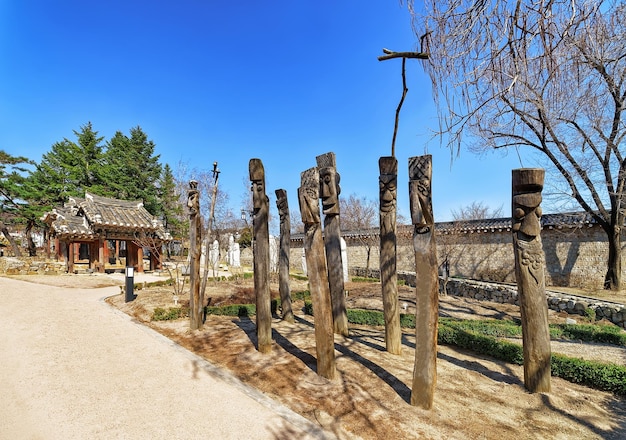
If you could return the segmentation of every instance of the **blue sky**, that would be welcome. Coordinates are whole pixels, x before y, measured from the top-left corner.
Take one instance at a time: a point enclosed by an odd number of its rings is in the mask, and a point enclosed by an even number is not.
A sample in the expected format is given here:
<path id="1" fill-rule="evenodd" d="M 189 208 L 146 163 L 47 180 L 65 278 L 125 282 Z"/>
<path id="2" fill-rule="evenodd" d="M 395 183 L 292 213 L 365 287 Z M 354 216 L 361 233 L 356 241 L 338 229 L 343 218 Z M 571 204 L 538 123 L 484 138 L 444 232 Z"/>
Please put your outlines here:
<path id="1" fill-rule="evenodd" d="M 130 128 L 140 125 L 154 143 L 163 163 L 210 169 L 215 160 L 220 165 L 220 188 L 229 193 L 233 209 L 238 212 L 247 179 L 249 158 L 259 157 L 265 165 L 267 188 L 275 210 L 274 189 L 286 188 L 291 211 L 298 209 L 296 190 L 300 183 L 300 172 L 315 165 L 316 155 L 335 151 L 343 196 L 354 194 L 378 201 L 378 157 L 390 155 L 395 111 L 401 94 L 401 60 L 377 61 L 383 47 L 398 51 L 415 50 L 416 44 L 407 9 L 394 1 L 319 0 L 217 1 L 204 0 L 152 1 L 2 0 L 0 4 L 0 149 L 39 161 L 54 143 L 66 137 L 74 140 L 73 131 L 90 120 L 95 130 L 108 139 L 118 130 L 127 134 Z M 431 128 L 438 125 L 429 81 L 418 60 L 407 61 L 408 92 L 401 115 L 396 151 L 399 164 L 398 211 L 409 217 L 407 158 L 427 153 L 434 155 L 433 202 L 437 222 L 451 219 L 450 211 L 479 200 L 492 208 L 503 206 L 503 215 L 509 215 L 511 169 L 522 166 L 514 153 L 493 153 L 479 157 L 463 150 L 451 165 L 451 154 L 431 138 Z"/>

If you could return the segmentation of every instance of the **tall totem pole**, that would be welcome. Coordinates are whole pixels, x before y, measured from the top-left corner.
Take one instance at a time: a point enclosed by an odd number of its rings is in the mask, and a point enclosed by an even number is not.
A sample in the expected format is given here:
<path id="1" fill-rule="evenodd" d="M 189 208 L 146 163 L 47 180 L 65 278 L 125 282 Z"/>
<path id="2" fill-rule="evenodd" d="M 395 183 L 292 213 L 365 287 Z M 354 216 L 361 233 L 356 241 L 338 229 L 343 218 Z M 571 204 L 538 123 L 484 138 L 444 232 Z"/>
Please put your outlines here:
<path id="1" fill-rule="evenodd" d="M 202 328 L 203 324 L 203 297 L 200 288 L 200 264 L 202 244 L 202 222 L 200 212 L 198 182 L 192 179 L 189 183 L 187 206 L 189 210 L 190 226 L 190 303 L 189 307 L 190 321 L 190 328 L 194 330 Z"/>
<path id="2" fill-rule="evenodd" d="M 416 289 L 416 335 L 415 360 L 411 399 L 411 405 L 418 406 L 428 409 L 432 408 L 437 374 L 436 370 L 437 348 L 438 314 L 438 276 L 433 212 L 432 205 L 432 155 L 409 157 L 409 191 L 411 216 L 414 227 L 413 238 L 413 244 L 415 255 Z"/>
<path id="3" fill-rule="evenodd" d="M 314 312 L 314 327 L 316 342 L 317 366 L 317 373 L 321 376 L 332 380 L 336 374 L 334 346 L 333 319 L 326 261 L 321 226 L 319 203 L 319 174 L 317 168 L 311 168 L 301 173 L 301 186 L 297 189 L 302 221 L 305 228 L 304 246 L 309 284 Z"/>
<path id="4" fill-rule="evenodd" d="M 515 272 L 518 289 L 522 322 L 524 366 L 524 386 L 531 392 L 550 392 L 551 352 L 544 274 L 545 261 L 540 234 L 541 228 L 540 222 L 542 194 L 545 170 L 536 168 L 512 169 L 512 227 L 515 258 Z"/>
<path id="5" fill-rule="evenodd" d="M 276 202 L 279 214 L 280 222 L 280 237 L 279 260 L 279 290 L 281 299 L 282 315 L 283 320 L 293 323 L 294 319 L 291 302 L 289 278 L 290 256 L 290 217 L 286 190 L 282 189 L 278 189 L 275 191 L 277 199 Z"/>
<path id="6" fill-rule="evenodd" d="M 269 201 L 265 191 L 265 181 L 264 168 L 260 159 L 249 159 L 249 173 L 253 198 L 253 237 L 254 241 L 253 258 L 254 283 L 256 296 L 256 320 L 258 343 L 258 350 L 262 353 L 270 353 L 272 348 L 271 329 L 271 300 L 269 282 L 269 267 L 270 261 L 268 220 L 269 210 Z"/>
<path id="7" fill-rule="evenodd" d="M 393 354 L 401 354 L 401 336 L 400 317 L 398 304 L 396 242 L 397 182 L 397 159 L 393 157 L 380 157 L 379 162 L 380 175 L 379 180 L 380 209 L 379 213 L 380 219 L 380 277 L 382 290 L 385 325 L 385 339 L 387 351 Z"/>
<path id="8" fill-rule="evenodd" d="M 340 207 L 339 203 L 340 185 L 339 187 L 340 177 L 336 170 L 336 161 L 334 153 L 330 152 L 316 157 L 319 174 L 319 196 L 322 200 L 322 204 L 324 216 L 324 239 L 333 312 L 334 332 L 348 337 L 348 324 L 344 290 L 343 267 L 341 255 Z"/>

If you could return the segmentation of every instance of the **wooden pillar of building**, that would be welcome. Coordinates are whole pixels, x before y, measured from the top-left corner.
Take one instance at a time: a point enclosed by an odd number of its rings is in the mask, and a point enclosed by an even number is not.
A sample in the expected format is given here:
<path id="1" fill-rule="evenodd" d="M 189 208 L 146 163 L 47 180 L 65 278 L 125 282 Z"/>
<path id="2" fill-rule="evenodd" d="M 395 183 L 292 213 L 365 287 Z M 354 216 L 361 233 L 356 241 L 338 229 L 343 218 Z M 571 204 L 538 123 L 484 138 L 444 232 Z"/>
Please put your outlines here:
<path id="1" fill-rule="evenodd" d="M 136 246 L 137 264 L 137 272 L 142 273 L 144 272 L 143 257 L 143 247 L 138 245 Z"/>
<path id="2" fill-rule="evenodd" d="M 69 241 L 66 246 L 67 248 L 67 269 L 68 273 L 73 273 L 74 271 L 75 246 L 75 243 Z"/>
<path id="3" fill-rule="evenodd" d="M 98 272 L 103 273 L 105 272 L 105 265 L 108 260 L 108 250 L 107 241 L 101 237 L 98 242 L 98 258 L 99 262 L 98 267 Z"/>
<path id="4" fill-rule="evenodd" d="M 62 242 L 57 238 L 54 239 L 55 253 L 55 257 L 57 261 L 60 261 L 63 257 L 64 259 L 63 251 L 61 248 L 61 244 Z"/>

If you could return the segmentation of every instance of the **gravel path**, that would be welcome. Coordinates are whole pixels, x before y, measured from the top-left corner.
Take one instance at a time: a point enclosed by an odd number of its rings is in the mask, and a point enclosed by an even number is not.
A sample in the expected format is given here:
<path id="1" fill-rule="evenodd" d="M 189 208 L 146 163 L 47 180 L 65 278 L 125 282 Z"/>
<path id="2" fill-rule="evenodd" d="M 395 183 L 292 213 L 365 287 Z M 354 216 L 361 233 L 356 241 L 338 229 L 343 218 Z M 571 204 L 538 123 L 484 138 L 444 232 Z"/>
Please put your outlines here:
<path id="1" fill-rule="evenodd" d="M 149 329 L 132 321 L 127 315 L 115 310 L 102 301 L 104 297 L 119 293 L 119 287 L 95 289 L 70 289 L 40 285 L 0 277 L 0 439 L 15 439 L 222 439 L 333 438 L 307 420 Z"/>

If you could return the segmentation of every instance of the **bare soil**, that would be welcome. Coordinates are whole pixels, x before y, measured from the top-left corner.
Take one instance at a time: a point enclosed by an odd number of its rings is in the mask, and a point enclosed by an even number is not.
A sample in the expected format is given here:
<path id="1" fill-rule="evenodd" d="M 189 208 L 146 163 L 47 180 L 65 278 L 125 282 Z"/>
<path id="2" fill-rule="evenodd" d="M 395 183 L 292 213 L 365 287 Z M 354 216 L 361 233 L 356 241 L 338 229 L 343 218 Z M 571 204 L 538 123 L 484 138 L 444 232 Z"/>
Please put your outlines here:
<path id="1" fill-rule="evenodd" d="M 254 318 L 209 316 L 202 330 L 190 331 L 188 318 L 165 322 L 150 321 L 155 307 L 175 307 L 172 288 L 153 288 L 136 291 L 137 299 L 127 304 L 121 294 L 107 299 L 110 303 L 214 364 L 224 367 L 240 379 L 343 438 L 383 439 L 400 438 L 500 439 L 504 438 L 531 439 L 626 438 L 626 400 L 553 377 L 551 393 L 530 394 L 523 387 L 523 368 L 448 346 L 438 346 L 438 380 L 434 406 L 430 411 L 409 405 L 414 357 L 414 334 L 403 332 L 403 354 L 389 355 L 385 350 L 383 328 L 351 326 L 349 337 L 335 337 L 337 377 L 331 382 L 316 375 L 314 318 L 303 314 L 301 301 L 294 304 L 296 324 L 284 323 L 277 316 L 272 323 L 274 344 L 272 353 L 264 355 L 257 352 Z M 440 296 L 440 315 L 469 319 L 519 317 L 519 307 L 448 296 Z M 553 351 L 575 356 L 626 364 L 626 352 L 622 348 L 578 343 L 553 344 Z M 209 283 L 207 295 L 213 305 L 230 302 L 249 302 L 252 281 Z M 382 309 L 379 283 L 347 283 L 349 308 Z M 414 310 L 414 289 L 400 286 L 400 306 L 410 313 Z M 85 278 L 87 286 L 75 276 L 67 276 L 72 279 L 66 286 L 97 287 L 105 281 Z M 66 282 L 63 277 L 28 277 L 33 281 L 53 284 Z M 306 283 L 292 280 L 292 292 L 306 289 Z M 550 312 L 550 322 L 564 322 L 565 316 Z M 189 298 L 179 298 L 178 303 L 184 303 Z"/>

